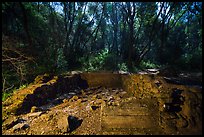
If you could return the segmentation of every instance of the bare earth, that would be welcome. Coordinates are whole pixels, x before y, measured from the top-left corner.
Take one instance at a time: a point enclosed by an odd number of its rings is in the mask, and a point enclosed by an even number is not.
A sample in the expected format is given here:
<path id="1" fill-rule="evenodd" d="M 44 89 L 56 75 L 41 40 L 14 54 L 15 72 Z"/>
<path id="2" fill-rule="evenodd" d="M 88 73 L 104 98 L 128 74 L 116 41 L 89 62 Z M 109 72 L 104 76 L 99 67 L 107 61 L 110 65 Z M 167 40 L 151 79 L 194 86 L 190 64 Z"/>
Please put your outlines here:
<path id="1" fill-rule="evenodd" d="M 30 113 L 18 115 L 12 115 L 3 121 L 2 130 L 2 135 L 62 135 L 136 135 L 164 135 L 168 134 L 173 135 L 177 134 L 180 135 L 189 134 L 193 135 L 202 134 L 202 121 L 201 102 L 198 101 L 202 99 L 201 91 L 196 88 L 184 88 L 178 85 L 173 87 L 169 90 L 166 90 L 165 83 L 161 83 L 164 85 L 158 88 L 164 89 L 159 91 L 156 96 L 149 96 L 146 94 L 135 96 L 121 88 L 109 88 L 100 86 L 92 87 L 85 89 L 77 89 L 70 91 L 67 93 L 59 94 L 56 98 L 49 100 L 49 103 L 39 107 L 32 106 Z M 197 107 L 190 108 L 193 104 Z M 72 118 L 76 120 L 69 120 Z"/>

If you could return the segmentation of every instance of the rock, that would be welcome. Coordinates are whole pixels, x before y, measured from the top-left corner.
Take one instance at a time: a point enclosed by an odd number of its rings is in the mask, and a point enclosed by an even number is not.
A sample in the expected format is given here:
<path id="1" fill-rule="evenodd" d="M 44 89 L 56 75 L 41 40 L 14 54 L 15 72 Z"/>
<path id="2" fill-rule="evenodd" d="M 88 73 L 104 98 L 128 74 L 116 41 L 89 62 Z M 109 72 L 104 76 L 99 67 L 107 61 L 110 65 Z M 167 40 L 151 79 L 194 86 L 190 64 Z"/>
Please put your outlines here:
<path id="1" fill-rule="evenodd" d="M 38 107 L 34 106 L 33 105 L 30 111 L 31 113 L 36 112 L 40 110 Z"/>
<path id="2" fill-rule="evenodd" d="M 147 69 L 147 72 L 154 74 L 158 74 L 159 73 L 159 69 Z"/>
<path id="3" fill-rule="evenodd" d="M 118 71 L 118 74 L 131 74 L 129 72 L 123 71 L 119 70 L 121 71 Z"/>
<path id="4" fill-rule="evenodd" d="M 67 132 L 71 132 L 76 129 L 80 126 L 83 120 L 78 118 L 74 116 L 68 116 L 68 117 L 69 131 Z"/>
<path id="5" fill-rule="evenodd" d="M 61 132 L 65 133 L 69 131 L 68 127 L 69 129 L 69 127 L 68 119 L 66 118 L 69 116 L 65 115 L 63 117 L 59 118 L 57 122 L 57 126 L 61 131 Z"/>
<path id="6" fill-rule="evenodd" d="M 35 117 L 39 116 L 44 112 L 35 112 L 34 113 L 30 113 L 29 112 L 28 117 Z"/>
<path id="7" fill-rule="evenodd" d="M 71 73 L 72 75 L 77 74 L 79 74 L 83 72 L 81 71 L 71 71 Z"/>
<path id="8" fill-rule="evenodd" d="M 113 96 L 109 96 L 108 99 L 108 101 L 114 100 L 114 97 Z"/>
<path id="9" fill-rule="evenodd" d="M 138 74 L 143 74 L 141 75 L 147 74 L 149 74 L 145 71 L 139 71 Z"/>
<path id="10" fill-rule="evenodd" d="M 66 99 L 63 99 L 63 103 L 65 103 L 70 102 Z"/>
<path id="11" fill-rule="evenodd" d="M 13 131 L 19 130 L 23 129 L 21 130 L 26 130 L 24 129 L 29 128 L 29 125 L 26 123 L 20 123 L 18 124 L 13 127 Z"/>

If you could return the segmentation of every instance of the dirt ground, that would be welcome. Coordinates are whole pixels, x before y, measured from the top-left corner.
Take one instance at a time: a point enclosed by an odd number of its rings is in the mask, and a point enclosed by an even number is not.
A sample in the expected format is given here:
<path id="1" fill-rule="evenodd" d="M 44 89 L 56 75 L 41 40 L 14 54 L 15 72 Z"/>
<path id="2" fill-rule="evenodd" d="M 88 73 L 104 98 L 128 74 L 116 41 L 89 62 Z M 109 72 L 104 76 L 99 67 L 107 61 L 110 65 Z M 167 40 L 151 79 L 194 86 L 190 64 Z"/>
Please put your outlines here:
<path id="1" fill-rule="evenodd" d="M 52 103 L 42 106 L 44 110 L 36 112 L 25 114 L 20 115 L 16 117 L 12 117 L 4 122 L 12 121 L 6 125 L 10 124 L 17 119 L 23 119 L 21 123 L 25 123 L 30 126 L 27 128 L 22 128 L 16 129 L 15 127 L 7 130 L 3 130 L 3 134 L 25 134 L 29 135 L 46 134 L 50 135 L 53 134 L 76 134 L 81 135 L 100 134 L 101 128 L 101 106 L 107 102 L 113 100 L 113 98 L 116 103 L 123 100 L 120 98 L 126 96 L 127 92 L 123 91 L 120 89 L 109 89 L 101 88 L 94 91 L 94 93 L 92 89 L 87 89 L 88 92 L 84 91 L 84 95 L 75 95 L 69 99 L 67 98 L 63 99 L 63 103 L 49 107 L 53 105 Z M 68 128 L 68 122 L 66 122 L 69 115 L 74 116 L 78 118 L 83 120 L 80 126 L 71 133 L 67 132 L 66 128 Z"/>
<path id="2" fill-rule="evenodd" d="M 2 128 L 2 134 L 5 135 L 100 135 L 125 134 L 136 135 L 140 134 L 145 135 L 156 135 L 160 134 L 169 135 L 176 135 L 174 134 L 183 135 L 189 134 L 193 135 L 202 134 L 202 88 L 171 84 L 166 83 L 160 79 L 150 81 L 159 85 L 157 92 L 153 92 L 149 96 L 145 89 L 150 90 L 143 85 L 143 91 L 139 95 L 137 90 L 133 93 L 128 92 L 121 88 L 114 88 L 98 86 L 82 89 L 78 88 L 74 90 L 71 90 L 67 93 L 58 94 L 55 98 L 51 99 L 45 104 L 38 107 L 34 106 L 31 109 L 29 113 L 17 115 L 11 115 L 3 121 Z M 133 81 L 137 82 L 137 78 L 133 76 Z M 142 79 L 145 83 L 149 83 L 144 78 Z"/>

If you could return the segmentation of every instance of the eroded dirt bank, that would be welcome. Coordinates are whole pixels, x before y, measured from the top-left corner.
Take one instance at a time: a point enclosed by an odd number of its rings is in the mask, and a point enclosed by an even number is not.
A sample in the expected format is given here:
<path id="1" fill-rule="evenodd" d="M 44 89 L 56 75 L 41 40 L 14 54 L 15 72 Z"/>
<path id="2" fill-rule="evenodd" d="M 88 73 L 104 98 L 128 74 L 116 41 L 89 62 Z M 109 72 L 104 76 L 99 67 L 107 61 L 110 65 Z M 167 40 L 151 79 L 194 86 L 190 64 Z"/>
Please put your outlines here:
<path id="1" fill-rule="evenodd" d="M 10 98 L 3 102 L 2 113 L 3 124 L 2 127 L 3 134 L 80 134 L 78 135 L 87 134 L 195 134 L 202 134 L 202 87 L 199 86 L 182 84 L 185 79 L 175 79 L 171 77 L 160 76 L 156 74 L 124 74 L 102 73 L 82 73 L 71 75 L 71 74 L 56 76 L 46 74 L 41 76 L 36 77 L 35 81 L 28 86 L 28 87 L 17 92 Z"/>

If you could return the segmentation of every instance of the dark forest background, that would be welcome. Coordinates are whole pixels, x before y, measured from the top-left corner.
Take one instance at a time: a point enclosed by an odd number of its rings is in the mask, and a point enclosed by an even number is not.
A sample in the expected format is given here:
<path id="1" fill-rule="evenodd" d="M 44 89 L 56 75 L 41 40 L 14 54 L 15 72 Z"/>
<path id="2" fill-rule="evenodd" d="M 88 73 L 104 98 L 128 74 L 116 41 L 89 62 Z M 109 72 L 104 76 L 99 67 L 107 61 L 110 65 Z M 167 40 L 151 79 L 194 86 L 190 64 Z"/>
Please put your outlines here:
<path id="1" fill-rule="evenodd" d="M 202 72 L 202 2 L 2 2 L 2 92 L 8 93 L 17 87 L 23 86 L 27 83 L 32 82 L 35 77 L 40 74 L 49 73 L 59 74 L 73 70 L 88 71 L 119 71 L 136 72 L 139 70 L 150 68 L 158 68 L 169 67 L 173 69 L 181 71 Z"/>

